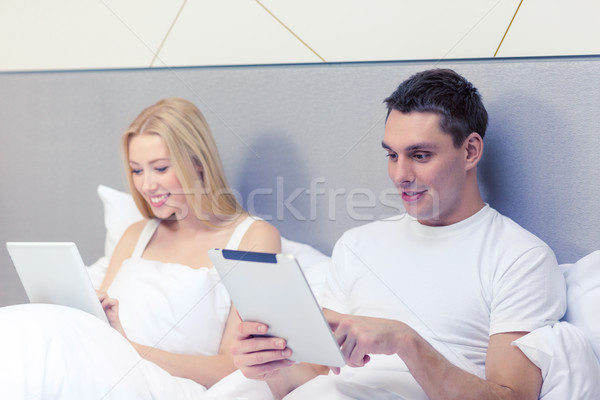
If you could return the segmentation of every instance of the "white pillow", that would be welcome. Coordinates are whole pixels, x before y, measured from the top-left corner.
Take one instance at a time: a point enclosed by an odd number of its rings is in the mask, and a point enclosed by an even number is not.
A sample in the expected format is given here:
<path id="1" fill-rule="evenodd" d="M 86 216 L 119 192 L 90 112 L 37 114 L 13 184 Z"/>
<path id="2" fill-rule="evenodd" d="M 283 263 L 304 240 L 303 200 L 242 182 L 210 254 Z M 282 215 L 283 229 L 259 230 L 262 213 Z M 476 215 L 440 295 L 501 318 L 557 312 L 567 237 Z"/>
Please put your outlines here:
<path id="1" fill-rule="evenodd" d="M 583 331 L 591 342 L 596 355 L 600 361 L 600 314 L 598 310 L 600 306 L 600 251 L 595 251 L 579 260 L 575 264 L 561 265 L 562 270 L 567 284 L 567 311 L 563 319 L 573 324 Z"/>
<path id="2" fill-rule="evenodd" d="M 106 231 L 105 242 L 105 254 L 86 269 L 95 289 L 99 289 L 107 270 L 109 262 L 116 245 L 120 239 L 127 227 L 143 218 L 136 206 L 134 201 L 131 195 L 100 184 L 96 190 L 103 204 L 104 212 L 104 219 Z"/>
<path id="3" fill-rule="evenodd" d="M 559 322 L 551 326 L 545 326 L 535 330 L 513 342 L 534 364 L 540 368 L 544 379 L 540 395 L 540 400 L 563 400 L 567 399 L 588 400 L 597 400 L 600 392 L 600 363 L 595 356 L 589 341 L 584 333 L 575 326 L 567 322 Z"/>
<path id="4" fill-rule="evenodd" d="M 106 231 L 105 250 L 105 255 L 89 267 L 89 273 L 96 288 L 100 285 L 115 247 L 126 229 L 132 224 L 143 219 L 131 195 L 103 185 L 99 185 L 97 191 L 104 207 L 104 218 Z M 307 244 L 292 241 L 282 237 L 282 253 L 294 255 L 298 260 L 313 291 L 317 298 L 323 286 L 330 258 Z"/>
<path id="5" fill-rule="evenodd" d="M 316 298 L 318 299 L 325 283 L 327 271 L 330 264 L 330 257 L 329 257 L 307 244 L 297 242 L 286 239 L 282 235 L 281 239 L 282 247 L 282 254 L 293 254 L 300 265 L 305 276 Z"/>
<path id="6" fill-rule="evenodd" d="M 97 191 L 104 207 L 104 219 L 106 231 L 105 250 L 105 257 L 110 260 L 116 245 L 127 228 L 132 224 L 143 219 L 143 217 L 139 211 L 131 195 L 103 185 L 99 185 Z"/>

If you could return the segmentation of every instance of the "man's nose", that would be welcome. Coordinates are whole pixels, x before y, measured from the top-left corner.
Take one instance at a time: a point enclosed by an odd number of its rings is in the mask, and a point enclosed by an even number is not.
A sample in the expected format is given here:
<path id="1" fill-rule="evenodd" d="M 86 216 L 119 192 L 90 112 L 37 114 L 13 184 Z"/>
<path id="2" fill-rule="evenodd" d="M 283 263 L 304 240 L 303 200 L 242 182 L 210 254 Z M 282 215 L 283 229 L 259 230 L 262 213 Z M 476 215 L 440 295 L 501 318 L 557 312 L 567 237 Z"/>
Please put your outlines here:
<path id="1" fill-rule="evenodd" d="M 405 184 L 413 182 L 415 178 L 414 173 L 412 166 L 412 161 L 398 157 L 398 160 L 394 163 L 391 171 L 390 172 L 391 178 L 396 185 L 396 186 Z"/>

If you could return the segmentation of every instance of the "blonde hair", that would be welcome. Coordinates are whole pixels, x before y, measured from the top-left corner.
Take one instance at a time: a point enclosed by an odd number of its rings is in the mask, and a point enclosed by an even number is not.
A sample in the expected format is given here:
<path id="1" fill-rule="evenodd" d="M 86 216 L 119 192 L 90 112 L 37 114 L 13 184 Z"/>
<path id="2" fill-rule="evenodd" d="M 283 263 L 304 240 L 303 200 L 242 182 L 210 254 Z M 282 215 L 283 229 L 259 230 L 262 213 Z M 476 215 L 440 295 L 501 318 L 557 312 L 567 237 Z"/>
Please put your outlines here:
<path id="1" fill-rule="evenodd" d="M 129 144 L 132 138 L 139 135 L 154 134 L 161 137 L 167 147 L 175 174 L 183 187 L 188 206 L 192 209 L 196 217 L 208 223 L 207 214 L 227 219 L 233 219 L 244 212 L 227 183 L 215 141 L 204 116 L 196 106 L 187 100 L 178 98 L 167 98 L 143 110 L 123 134 L 121 140 L 123 159 L 126 171 L 130 171 L 129 160 Z M 150 206 L 134 186 L 132 174 L 128 172 L 127 179 L 131 193 L 138 208 L 144 217 L 151 218 L 155 216 Z"/>

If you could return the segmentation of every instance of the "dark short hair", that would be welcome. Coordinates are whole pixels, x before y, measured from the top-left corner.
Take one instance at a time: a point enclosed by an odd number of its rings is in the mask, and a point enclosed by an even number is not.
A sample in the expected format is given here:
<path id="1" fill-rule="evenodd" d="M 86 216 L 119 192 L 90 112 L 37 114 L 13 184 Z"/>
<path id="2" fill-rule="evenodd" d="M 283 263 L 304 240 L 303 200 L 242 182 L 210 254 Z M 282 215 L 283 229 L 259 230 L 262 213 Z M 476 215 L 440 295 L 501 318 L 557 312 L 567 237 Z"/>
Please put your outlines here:
<path id="1" fill-rule="evenodd" d="M 401 83 L 394 93 L 384 100 L 388 108 L 388 116 L 393 109 L 404 113 L 417 112 L 434 112 L 440 116 L 440 128 L 444 132 L 453 136 L 453 142 L 456 147 L 460 146 L 472 132 L 477 132 L 483 139 L 488 123 L 488 115 L 478 91 L 471 83 L 451 69 L 432 69 L 417 73 Z"/>

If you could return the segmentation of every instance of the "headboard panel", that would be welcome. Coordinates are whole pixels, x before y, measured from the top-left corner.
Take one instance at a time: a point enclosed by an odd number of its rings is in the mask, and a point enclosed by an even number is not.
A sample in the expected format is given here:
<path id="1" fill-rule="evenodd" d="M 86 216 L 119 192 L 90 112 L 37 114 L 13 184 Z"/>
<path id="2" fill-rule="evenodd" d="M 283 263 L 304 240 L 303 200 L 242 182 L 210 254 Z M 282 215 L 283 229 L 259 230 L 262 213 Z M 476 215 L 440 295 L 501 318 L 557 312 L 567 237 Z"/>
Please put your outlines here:
<path id="1" fill-rule="evenodd" d="M 555 249 L 560 262 L 571 262 L 600 247 L 600 134 L 600 57 L 467 60 L 436 62 L 400 62 L 193 68 L 0 74 L 0 122 L 2 189 L 0 196 L 0 241 L 76 241 L 88 265 L 102 254 L 104 235 L 101 205 L 95 191 L 99 183 L 125 190 L 117 139 L 140 110 L 165 96 L 180 96 L 192 100 L 205 114 L 214 132 L 230 183 L 237 191 L 244 206 L 275 224 L 287 238 L 310 244 L 328 254 L 343 230 L 399 211 L 401 205 L 387 176 L 386 161 L 380 145 L 386 112 L 382 101 L 400 82 L 416 71 L 434 67 L 451 67 L 474 83 L 480 90 L 491 118 L 479 175 L 486 201 L 542 238 Z M 3 245 L 0 249 L 0 305 L 27 301 Z"/>

